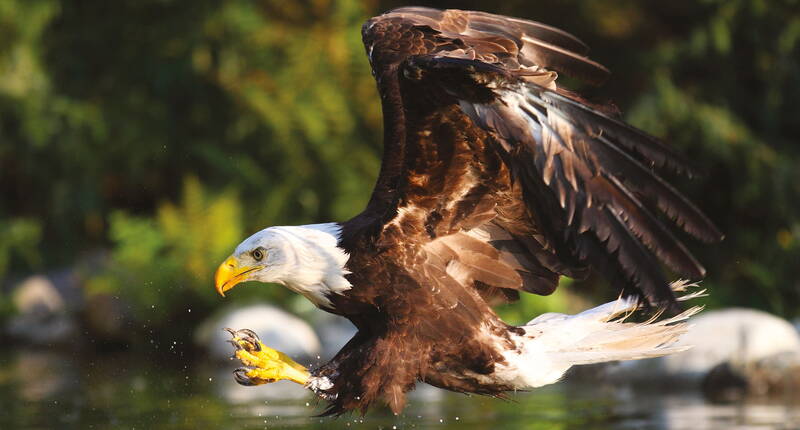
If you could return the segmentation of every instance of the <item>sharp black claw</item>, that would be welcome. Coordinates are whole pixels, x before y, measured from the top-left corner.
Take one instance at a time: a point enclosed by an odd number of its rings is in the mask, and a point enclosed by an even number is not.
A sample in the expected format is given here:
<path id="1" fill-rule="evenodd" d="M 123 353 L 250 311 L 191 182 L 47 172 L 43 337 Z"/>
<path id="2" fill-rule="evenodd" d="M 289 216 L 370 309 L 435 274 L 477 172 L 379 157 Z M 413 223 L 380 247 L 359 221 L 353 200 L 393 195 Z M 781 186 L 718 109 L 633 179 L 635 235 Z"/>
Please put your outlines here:
<path id="1" fill-rule="evenodd" d="M 223 328 L 223 330 L 228 332 L 234 339 L 228 341 L 238 350 L 243 349 L 249 352 L 258 352 L 262 351 L 260 338 L 254 331 L 247 329 L 234 330 L 229 328 Z"/>
<path id="2" fill-rule="evenodd" d="M 244 367 L 240 367 L 233 371 L 235 381 L 241 385 L 248 386 L 252 386 L 267 383 L 271 383 L 276 381 L 271 379 L 263 380 L 259 378 L 255 380 L 247 376 L 246 373 L 252 369 Z"/>
<path id="3" fill-rule="evenodd" d="M 260 340 L 259 336 L 253 331 L 249 329 L 241 329 L 236 332 L 236 334 L 245 339 L 249 342 L 256 346 L 256 351 L 260 350 L 259 344 Z"/>
<path id="4" fill-rule="evenodd" d="M 258 335 L 253 331 L 249 329 L 240 329 L 239 332 L 242 332 L 249 336 L 257 340 L 260 340 Z"/>
<path id="5" fill-rule="evenodd" d="M 239 344 L 235 345 L 239 349 L 244 349 L 250 352 L 256 351 L 257 352 L 261 351 L 261 342 L 259 336 L 254 331 L 247 329 L 233 330 L 229 328 L 222 328 L 226 331 L 231 334 L 234 340 L 238 342 L 243 341 L 244 345 Z"/>
<path id="6" fill-rule="evenodd" d="M 250 378 L 245 375 L 248 369 L 244 368 L 238 368 L 233 371 L 235 381 L 241 385 L 246 386 L 252 386 L 256 385 Z"/>

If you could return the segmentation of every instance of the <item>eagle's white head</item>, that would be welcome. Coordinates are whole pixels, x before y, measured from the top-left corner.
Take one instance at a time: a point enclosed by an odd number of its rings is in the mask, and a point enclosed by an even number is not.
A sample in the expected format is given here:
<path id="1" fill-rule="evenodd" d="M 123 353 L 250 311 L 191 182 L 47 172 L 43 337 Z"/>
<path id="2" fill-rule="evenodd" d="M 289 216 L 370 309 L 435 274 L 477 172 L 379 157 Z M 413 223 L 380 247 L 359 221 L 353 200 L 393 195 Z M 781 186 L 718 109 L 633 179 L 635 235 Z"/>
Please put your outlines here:
<path id="1" fill-rule="evenodd" d="M 349 256 L 338 245 L 341 229 L 337 223 L 326 223 L 300 226 L 289 226 L 269 227 L 254 234 L 237 246 L 233 254 L 221 264 L 215 275 L 216 290 L 222 295 L 240 282 L 249 281 L 257 281 L 267 283 L 279 283 L 303 295 L 320 307 L 331 308 L 330 294 L 339 294 L 352 287 L 345 277 L 349 272 L 344 268 Z"/>

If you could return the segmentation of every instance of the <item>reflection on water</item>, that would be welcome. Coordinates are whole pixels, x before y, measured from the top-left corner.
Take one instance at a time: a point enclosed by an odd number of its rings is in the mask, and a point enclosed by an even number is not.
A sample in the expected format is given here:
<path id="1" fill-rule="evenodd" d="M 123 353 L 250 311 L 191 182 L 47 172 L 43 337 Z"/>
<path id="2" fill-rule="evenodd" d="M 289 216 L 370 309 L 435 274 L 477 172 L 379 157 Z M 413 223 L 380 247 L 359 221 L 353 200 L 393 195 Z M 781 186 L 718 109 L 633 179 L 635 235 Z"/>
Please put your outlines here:
<path id="1" fill-rule="evenodd" d="M 229 371 L 211 363 L 184 365 L 159 358 L 133 358 L 129 352 L 95 358 L 43 351 L 14 351 L 0 356 L 0 429 L 61 428 L 195 429 L 264 428 L 470 428 L 485 429 L 508 428 L 544 429 L 735 429 L 800 428 L 800 407 L 789 403 L 752 403 L 732 405 L 714 405 L 707 403 L 697 394 L 662 395 L 570 381 L 530 392 L 517 394 L 509 401 L 449 393 L 425 386 L 414 392 L 403 415 L 396 417 L 384 410 L 377 409 L 364 418 L 356 415 L 337 419 L 311 417 L 322 408 L 299 386 L 289 383 L 254 388 L 240 387 L 233 382 Z"/>

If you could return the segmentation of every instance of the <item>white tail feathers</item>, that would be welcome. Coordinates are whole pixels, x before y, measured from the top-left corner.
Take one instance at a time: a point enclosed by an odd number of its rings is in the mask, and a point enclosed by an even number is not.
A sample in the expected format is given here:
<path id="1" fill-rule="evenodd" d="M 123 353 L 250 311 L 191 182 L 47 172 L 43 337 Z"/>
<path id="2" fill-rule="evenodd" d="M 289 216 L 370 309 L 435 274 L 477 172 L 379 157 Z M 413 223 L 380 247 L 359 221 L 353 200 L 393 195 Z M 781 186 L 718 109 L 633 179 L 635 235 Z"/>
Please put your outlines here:
<path id="1" fill-rule="evenodd" d="M 555 382 L 573 365 L 623 360 L 630 360 L 656 357 L 683 351 L 689 347 L 675 345 L 676 341 L 690 328 L 686 321 L 703 309 L 699 306 L 695 306 L 673 317 L 659 320 L 660 311 L 645 322 L 625 322 L 639 307 L 638 301 L 631 298 L 620 298 L 614 301 L 585 311 L 576 315 L 570 315 L 550 313 L 541 315 L 522 327 L 527 333 L 517 341 L 522 350 L 515 354 L 505 354 L 511 367 L 516 367 L 518 373 L 512 382 L 519 388 L 540 386 Z M 682 280 L 671 283 L 674 292 L 683 292 L 696 285 Z M 679 297 L 680 302 L 705 295 L 705 290 L 698 290 Z"/>

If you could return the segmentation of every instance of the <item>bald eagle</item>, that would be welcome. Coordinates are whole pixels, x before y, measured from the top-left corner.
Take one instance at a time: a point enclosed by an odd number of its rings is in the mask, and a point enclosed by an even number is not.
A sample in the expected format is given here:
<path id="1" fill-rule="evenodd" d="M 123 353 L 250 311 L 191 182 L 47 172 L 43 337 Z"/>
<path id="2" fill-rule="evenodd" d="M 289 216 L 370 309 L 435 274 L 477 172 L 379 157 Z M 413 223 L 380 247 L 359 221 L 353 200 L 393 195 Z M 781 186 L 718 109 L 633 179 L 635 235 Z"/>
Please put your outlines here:
<path id="1" fill-rule="evenodd" d="M 698 209 L 656 173 L 660 169 L 691 175 L 684 159 L 665 143 L 620 121 L 613 111 L 587 102 L 557 85 L 558 72 L 597 85 L 607 79 L 608 69 L 586 57 L 587 46 L 569 33 L 537 22 L 479 12 L 411 7 L 396 9 L 366 21 L 361 33 L 381 98 L 384 122 L 384 155 L 376 185 L 365 210 L 346 222 L 266 228 L 243 241 L 219 268 L 214 278 L 220 294 L 247 280 L 281 284 L 311 300 L 318 308 L 348 318 L 359 331 L 332 360 L 310 371 L 262 343 L 251 330 L 231 331 L 235 354 L 245 365 L 234 373 L 240 383 L 251 386 L 286 378 L 302 384 L 330 403 L 323 415 L 366 409 L 375 402 L 387 403 L 396 414 L 404 408 L 405 394 L 419 381 L 457 392 L 502 396 L 505 392 L 555 383 L 572 365 L 658 356 L 681 350 L 673 343 L 686 329 L 684 322 L 697 308 L 681 312 L 675 292 L 686 290 L 687 282 L 668 282 L 661 263 L 683 278 L 697 280 L 705 275 L 704 269 L 666 225 L 668 221 L 701 241 L 714 242 L 723 236 Z M 620 299 L 576 315 L 545 314 L 520 327 L 504 323 L 490 306 L 518 299 L 520 293 L 547 295 L 555 291 L 560 276 L 583 278 L 593 270 L 621 288 Z M 636 323 L 623 321 L 625 316 L 639 309 L 666 312 L 670 318 Z"/>

